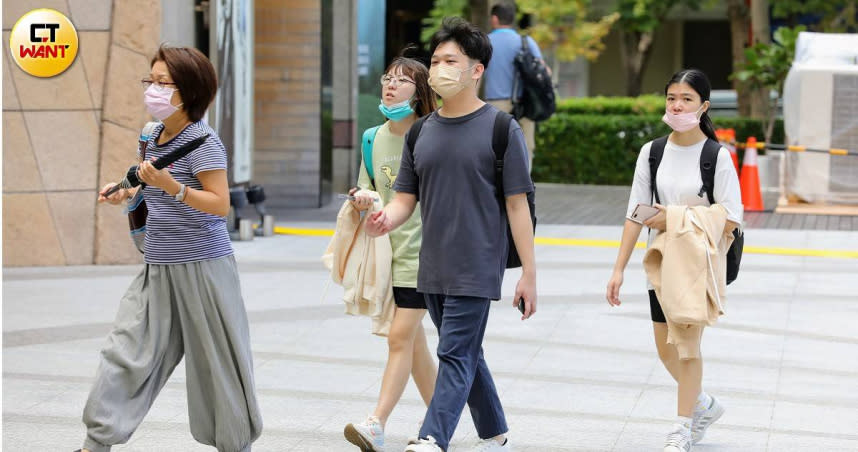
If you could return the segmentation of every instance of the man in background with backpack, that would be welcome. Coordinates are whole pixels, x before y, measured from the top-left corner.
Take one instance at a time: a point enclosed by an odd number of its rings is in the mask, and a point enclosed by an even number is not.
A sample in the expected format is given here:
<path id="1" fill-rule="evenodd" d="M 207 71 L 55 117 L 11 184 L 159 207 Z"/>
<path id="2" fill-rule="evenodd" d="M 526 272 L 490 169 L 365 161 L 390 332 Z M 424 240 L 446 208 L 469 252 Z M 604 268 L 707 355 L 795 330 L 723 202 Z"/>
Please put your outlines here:
<path id="1" fill-rule="evenodd" d="M 508 426 L 491 374 L 483 356 L 482 343 L 487 323 L 491 301 L 501 298 L 501 285 L 510 247 L 507 232 L 509 227 L 522 267 L 522 275 L 516 286 L 513 305 L 518 306 L 521 299 L 522 320 L 528 318 L 536 311 L 536 273 L 534 260 L 533 223 L 528 195 L 534 190 L 528 171 L 527 154 L 521 129 L 511 116 L 483 102 L 477 97 L 476 86 L 492 56 L 492 47 L 486 34 L 461 18 L 447 18 L 431 40 L 433 52 L 429 74 L 429 86 L 444 99 L 442 108 L 416 121 L 406 136 L 399 172 L 394 185 L 395 198 L 366 221 L 366 232 L 372 236 L 380 236 L 400 226 L 411 214 L 419 199 L 423 226 L 423 236 L 419 259 L 417 290 L 423 294 L 432 320 L 438 329 L 439 370 L 435 390 L 416 443 L 409 445 L 406 452 L 438 452 L 447 450 L 466 402 L 481 440 L 476 451 L 511 451 L 506 437 Z"/>
<path id="2" fill-rule="evenodd" d="M 533 38 L 520 36 L 514 26 L 516 15 L 516 6 L 513 1 L 509 0 L 494 5 L 491 10 L 491 22 L 493 31 L 488 34 L 493 49 L 492 64 L 486 69 L 485 76 L 484 97 L 488 103 L 503 111 L 513 113 L 513 99 L 522 94 L 522 88 L 518 86 L 517 93 L 513 93 L 513 87 L 515 83 L 518 69 L 515 64 L 515 57 L 522 49 L 522 39 L 526 40 L 530 53 L 544 65 L 541 52 Z M 516 115 L 525 137 L 531 171 L 535 145 L 535 123 L 533 119 Z"/>

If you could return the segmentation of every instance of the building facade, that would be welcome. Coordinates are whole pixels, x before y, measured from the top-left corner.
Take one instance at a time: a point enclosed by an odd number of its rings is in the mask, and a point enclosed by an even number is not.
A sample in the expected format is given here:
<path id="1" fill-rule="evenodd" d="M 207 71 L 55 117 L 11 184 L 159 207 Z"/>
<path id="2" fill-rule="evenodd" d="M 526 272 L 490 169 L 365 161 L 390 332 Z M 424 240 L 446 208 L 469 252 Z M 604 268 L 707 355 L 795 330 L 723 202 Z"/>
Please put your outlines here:
<path id="1" fill-rule="evenodd" d="M 99 187 L 118 180 L 135 161 L 135 148 L 140 129 L 149 118 L 142 103 L 141 79 L 149 72 L 149 62 L 161 42 L 199 47 L 216 63 L 222 88 L 239 70 L 250 74 L 252 91 L 242 101 L 237 90 L 221 90 L 218 96 L 235 95 L 239 100 L 215 103 L 207 121 L 224 123 L 223 110 L 245 102 L 250 112 L 251 139 L 226 136 L 231 159 L 249 159 L 249 183 L 263 185 L 272 209 L 318 206 L 330 202 L 333 192 L 346 190 L 355 172 L 357 54 L 356 37 L 357 3 L 350 0 L 252 0 L 252 21 L 226 13 L 249 2 L 186 0 L 45 0 L 37 5 L 64 13 L 75 25 L 79 38 L 79 54 L 68 70 L 52 78 L 36 78 L 20 70 L 6 45 L 3 58 L 3 266 L 37 266 L 135 263 L 143 260 L 128 238 L 127 220 L 121 208 L 95 203 Z M 3 1 L 3 42 L 8 44 L 11 30 L 18 19 L 35 7 L 27 0 Z M 224 46 L 232 37 L 217 34 L 224 29 L 249 32 L 253 55 L 249 67 L 243 67 L 241 50 Z M 218 20 L 232 21 L 232 26 L 218 28 Z M 237 135 L 220 126 L 220 134 Z M 221 17 L 212 12 L 220 7 Z M 237 108 L 232 115 L 243 115 Z"/>

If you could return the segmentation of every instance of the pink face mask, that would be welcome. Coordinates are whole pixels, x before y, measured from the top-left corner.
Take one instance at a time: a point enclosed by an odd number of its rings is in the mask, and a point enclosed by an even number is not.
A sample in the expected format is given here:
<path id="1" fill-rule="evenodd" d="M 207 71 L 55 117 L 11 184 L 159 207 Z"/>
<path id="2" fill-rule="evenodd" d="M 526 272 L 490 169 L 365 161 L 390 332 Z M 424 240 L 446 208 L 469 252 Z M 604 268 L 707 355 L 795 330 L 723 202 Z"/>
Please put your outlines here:
<path id="1" fill-rule="evenodd" d="M 677 114 L 673 114 L 666 110 L 662 120 L 676 132 L 685 132 L 690 130 L 699 125 L 700 120 L 698 115 L 703 107 L 702 105 L 697 111 Z"/>
<path id="2" fill-rule="evenodd" d="M 178 110 L 181 105 L 177 106 L 172 105 L 171 100 L 174 90 L 173 88 L 165 87 L 161 87 L 152 83 L 144 92 L 144 103 L 149 114 L 162 122 Z"/>

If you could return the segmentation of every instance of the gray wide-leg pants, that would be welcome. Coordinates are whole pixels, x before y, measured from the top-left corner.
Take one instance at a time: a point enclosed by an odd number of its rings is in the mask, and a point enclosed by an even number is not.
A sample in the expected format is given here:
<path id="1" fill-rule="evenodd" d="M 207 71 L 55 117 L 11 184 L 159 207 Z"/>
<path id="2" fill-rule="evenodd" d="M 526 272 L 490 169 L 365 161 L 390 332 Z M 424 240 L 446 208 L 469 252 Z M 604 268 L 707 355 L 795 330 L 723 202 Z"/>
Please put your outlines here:
<path id="1" fill-rule="evenodd" d="M 251 450 L 251 443 L 261 434 L 262 422 L 255 395 L 248 321 L 241 293 L 236 264 L 233 255 L 221 258 L 184 264 L 161 265 L 147 264 L 131 285 L 121 301 L 113 329 L 104 348 L 95 380 L 83 413 L 83 421 L 87 428 L 87 437 L 83 447 L 94 452 L 107 452 L 112 445 L 125 443 L 141 422 L 177 364 L 185 357 L 190 432 L 198 442 L 216 447 L 219 452 L 243 452 Z"/>

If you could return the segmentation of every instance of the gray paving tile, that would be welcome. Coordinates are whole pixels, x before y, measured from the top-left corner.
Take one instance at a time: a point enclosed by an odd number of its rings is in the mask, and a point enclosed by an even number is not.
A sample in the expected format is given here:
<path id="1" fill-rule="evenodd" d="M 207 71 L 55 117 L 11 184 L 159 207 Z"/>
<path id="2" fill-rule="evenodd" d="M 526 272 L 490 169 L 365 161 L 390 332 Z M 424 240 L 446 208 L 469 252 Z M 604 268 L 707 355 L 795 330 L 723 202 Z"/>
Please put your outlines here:
<path id="1" fill-rule="evenodd" d="M 844 439 L 825 436 L 806 436 L 790 434 L 773 433 L 770 437 L 768 443 L 768 450 L 774 452 L 796 452 L 814 450 L 822 450 L 836 452 L 845 452 L 858 450 L 858 439 Z"/>
<path id="2" fill-rule="evenodd" d="M 504 300 L 492 306 L 484 348 L 507 412 L 514 447 L 522 451 L 634 451 L 659 449 L 675 412 L 675 384 L 659 362 L 653 344 L 641 251 L 636 251 L 626 272 L 620 308 L 610 308 L 603 298 L 616 251 L 615 247 L 538 246 L 540 304 L 536 318 L 522 323 L 510 303 L 519 271 L 508 271 L 503 286 Z M 857 259 L 808 258 L 746 254 L 740 279 L 728 289 L 728 314 L 704 335 L 705 388 L 719 397 L 729 410 L 695 450 L 854 450 L 858 437 L 855 432 L 858 385 L 858 312 L 855 303 Z M 328 278 L 318 259 L 329 238 L 282 236 L 235 244 L 251 327 L 257 390 L 266 428 L 254 451 L 353 451 L 341 436 L 344 424 L 364 418 L 376 403 L 387 352 L 386 340 L 369 334 L 369 320 L 344 315 L 338 286 L 326 287 Z M 4 269 L 3 292 L 3 450 L 71 450 L 79 446 L 85 431 L 79 417 L 118 301 L 138 269 L 136 266 Z M 180 365 L 131 441 L 115 451 L 212 450 L 193 441 L 188 430 L 184 366 Z M 753 246 L 809 247 L 848 250 L 858 243 L 858 232 L 767 230 L 753 233 Z M 388 424 L 390 442 L 397 451 L 414 431 L 426 408 L 411 382 Z M 618 241 L 620 226 L 541 224 L 540 236 Z M 477 437 L 467 411 L 453 440 L 454 450 L 465 450 Z M 431 348 L 438 342 L 429 318 L 423 320 Z M 330 221 L 302 225 L 331 228 Z M 612 194 L 621 206 L 624 189 Z M 575 191 L 587 197 L 587 187 Z"/>
<path id="3" fill-rule="evenodd" d="M 816 433 L 821 436 L 832 435 L 851 435 L 854 439 L 858 439 L 855 426 L 858 425 L 858 411 L 854 406 L 848 407 L 838 407 L 795 403 L 776 400 L 772 418 L 772 427 L 781 430 L 790 430 Z"/>
<path id="4" fill-rule="evenodd" d="M 628 201 L 630 187 L 619 186 L 566 185 L 562 184 L 536 183 L 536 205 L 539 222 L 548 224 L 583 225 L 622 225 Z M 814 229 L 853 231 L 857 229 L 854 224 L 856 217 L 786 214 L 778 214 L 769 212 L 746 212 L 745 217 L 748 226 L 752 228 L 793 230 Z M 335 218 L 341 204 L 339 200 L 334 199 L 321 208 L 294 208 L 270 209 L 278 219 L 289 222 L 329 221 Z M 776 201 L 767 198 L 766 206 L 770 208 L 776 205 Z M 813 225 L 808 222 L 810 217 L 816 217 Z"/>

